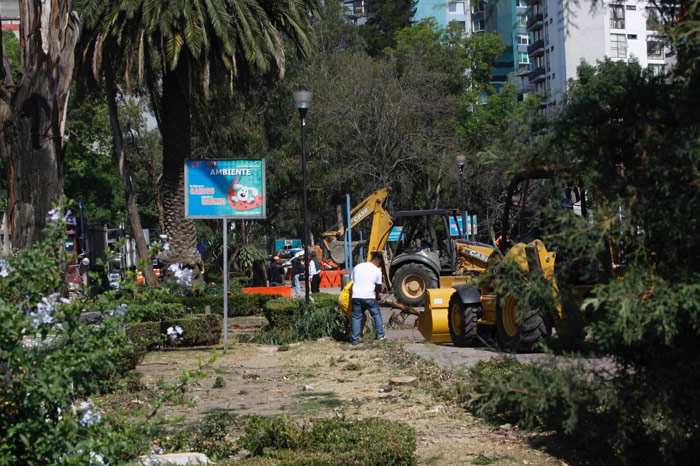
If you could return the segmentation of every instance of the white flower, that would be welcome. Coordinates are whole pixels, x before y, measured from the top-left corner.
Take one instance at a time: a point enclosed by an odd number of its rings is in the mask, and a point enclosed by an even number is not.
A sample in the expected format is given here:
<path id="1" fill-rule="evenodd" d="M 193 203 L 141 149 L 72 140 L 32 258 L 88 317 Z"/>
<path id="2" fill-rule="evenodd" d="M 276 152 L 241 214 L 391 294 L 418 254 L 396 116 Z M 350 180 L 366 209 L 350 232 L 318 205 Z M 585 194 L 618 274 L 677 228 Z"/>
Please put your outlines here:
<path id="1" fill-rule="evenodd" d="M 104 461 L 104 457 L 94 452 L 90 452 L 89 455 L 90 463 L 89 461 L 89 466 L 105 466 L 106 464 Z"/>
<path id="2" fill-rule="evenodd" d="M 83 426 L 90 426 L 101 422 L 101 416 L 100 412 L 95 409 L 94 403 L 90 402 L 81 402 L 79 409 L 82 413 L 82 416 L 79 422 Z"/>
<path id="3" fill-rule="evenodd" d="M 10 273 L 15 271 L 15 269 L 10 266 L 9 262 L 5 259 L 0 259 L 0 277 L 6 278 L 5 277 L 9 276 Z"/>
<path id="4" fill-rule="evenodd" d="M 61 209 L 59 208 L 54 208 L 49 211 L 46 220 L 49 223 L 53 223 L 58 221 L 61 217 Z"/>
<path id="5" fill-rule="evenodd" d="M 116 309 L 108 311 L 110 316 L 121 315 L 125 315 L 128 310 L 128 309 L 127 305 L 122 303 L 122 304 L 117 305 Z"/>
<path id="6" fill-rule="evenodd" d="M 168 267 L 168 271 L 172 272 L 176 279 L 177 284 L 183 287 L 187 287 L 191 284 L 193 277 L 193 270 L 185 267 L 181 264 L 173 264 Z"/>
<path id="7" fill-rule="evenodd" d="M 178 326 L 172 327 L 172 326 L 167 329 L 167 335 L 170 337 L 172 341 L 177 342 L 182 341 L 183 337 L 182 338 L 183 330 L 180 326 Z"/>
<path id="8" fill-rule="evenodd" d="M 169 237 L 165 234 L 162 234 L 158 236 L 163 240 L 165 240 Z"/>
<path id="9" fill-rule="evenodd" d="M 163 248 L 164 251 L 169 251 L 170 249 L 169 243 L 164 243 L 162 248 Z"/>

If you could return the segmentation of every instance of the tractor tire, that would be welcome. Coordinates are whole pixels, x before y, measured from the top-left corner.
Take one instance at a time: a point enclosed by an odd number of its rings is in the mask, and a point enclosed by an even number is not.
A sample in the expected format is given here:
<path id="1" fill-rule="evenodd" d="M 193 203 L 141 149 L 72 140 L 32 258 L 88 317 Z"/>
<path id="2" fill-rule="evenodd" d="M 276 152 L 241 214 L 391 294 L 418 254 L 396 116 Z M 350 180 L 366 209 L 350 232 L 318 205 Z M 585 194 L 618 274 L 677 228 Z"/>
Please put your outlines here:
<path id="1" fill-rule="evenodd" d="M 400 267 L 395 274 L 392 281 L 393 290 L 396 297 L 400 302 L 409 306 L 422 306 L 427 288 L 438 288 L 438 280 L 433 271 L 426 266 L 418 263 L 409 263 Z"/>
<path id="2" fill-rule="evenodd" d="M 504 303 L 497 306 L 496 325 L 498 344 L 503 351 L 510 352 L 515 352 L 519 350 L 528 351 L 547 334 L 547 329 L 541 312 L 537 309 L 530 309 L 526 311 L 519 310 L 517 300 L 509 295 L 506 298 Z"/>
<path id="3" fill-rule="evenodd" d="M 450 300 L 448 321 L 450 334 L 453 342 L 457 347 L 466 347 L 475 345 L 478 339 L 477 330 L 478 313 L 480 308 L 478 304 L 463 304 L 458 293 L 454 292 Z"/>

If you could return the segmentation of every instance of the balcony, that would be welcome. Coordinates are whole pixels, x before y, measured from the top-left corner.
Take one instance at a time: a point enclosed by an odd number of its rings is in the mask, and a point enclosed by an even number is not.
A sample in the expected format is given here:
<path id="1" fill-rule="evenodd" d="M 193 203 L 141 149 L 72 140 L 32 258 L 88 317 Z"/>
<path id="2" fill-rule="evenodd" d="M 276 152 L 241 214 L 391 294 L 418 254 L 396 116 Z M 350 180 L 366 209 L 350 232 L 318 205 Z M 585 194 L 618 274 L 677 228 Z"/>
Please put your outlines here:
<path id="1" fill-rule="evenodd" d="M 529 74 L 528 77 L 529 82 L 533 84 L 544 80 L 546 72 L 544 67 L 534 68 Z"/>
<path id="2" fill-rule="evenodd" d="M 543 23 L 543 14 L 541 13 L 536 13 L 538 14 L 534 14 L 531 18 L 529 18 L 526 24 L 527 30 L 529 31 L 538 27 L 541 27 Z"/>
<path id="3" fill-rule="evenodd" d="M 528 55 L 529 55 L 534 58 L 535 57 L 540 56 L 544 54 L 544 41 L 541 39 L 532 43 L 532 44 L 528 46 L 527 51 Z"/>

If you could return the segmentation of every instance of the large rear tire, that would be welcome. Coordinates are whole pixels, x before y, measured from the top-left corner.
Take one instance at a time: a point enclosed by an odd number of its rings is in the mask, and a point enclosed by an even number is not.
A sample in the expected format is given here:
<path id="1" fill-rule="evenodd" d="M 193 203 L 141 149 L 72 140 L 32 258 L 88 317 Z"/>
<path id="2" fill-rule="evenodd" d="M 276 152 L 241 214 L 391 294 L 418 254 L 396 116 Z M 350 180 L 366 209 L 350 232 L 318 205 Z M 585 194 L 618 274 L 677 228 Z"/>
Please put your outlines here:
<path id="1" fill-rule="evenodd" d="M 463 304 L 457 292 L 456 292 L 450 297 L 448 322 L 450 334 L 453 342 L 456 346 L 461 347 L 473 346 L 478 340 L 477 329 L 478 314 L 480 307 L 478 304 Z"/>
<path id="2" fill-rule="evenodd" d="M 515 352 L 518 350 L 528 351 L 547 334 L 546 326 L 542 314 L 538 309 L 520 310 L 516 299 L 509 295 L 502 304 L 498 303 L 497 310 L 496 323 L 498 344 L 503 351 L 510 352 Z"/>
<path id="3" fill-rule="evenodd" d="M 402 303 L 411 306 L 422 306 L 426 290 L 430 288 L 438 288 L 438 280 L 434 272 L 424 265 L 417 263 L 409 263 L 400 267 L 395 274 L 393 278 L 392 284 L 396 298 Z"/>

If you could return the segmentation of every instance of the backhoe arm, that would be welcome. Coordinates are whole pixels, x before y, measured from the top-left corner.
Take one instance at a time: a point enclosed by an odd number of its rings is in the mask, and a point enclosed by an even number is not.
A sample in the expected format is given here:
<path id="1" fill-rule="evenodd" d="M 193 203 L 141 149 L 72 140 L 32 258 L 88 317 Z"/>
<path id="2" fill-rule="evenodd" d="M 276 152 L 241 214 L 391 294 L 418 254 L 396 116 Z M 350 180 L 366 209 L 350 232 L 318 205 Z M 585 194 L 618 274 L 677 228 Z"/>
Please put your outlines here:
<path id="1" fill-rule="evenodd" d="M 381 188 L 373 193 L 350 211 L 350 224 L 351 228 L 355 228 L 366 219 L 372 217 L 372 224 L 368 248 L 368 261 L 372 252 L 383 249 L 387 241 L 389 233 L 393 224 L 393 220 L 383 206 L 390 192 L 390 188 Z M 344 263 L 344 253 L 342 260 L 338 260 L 343 251 L 338 246 L 339 240 L 345 232 L 345 228 L 342 222 L 338 222 L 333 229 L 322 233 L 321 236 L 324 245 L 334 261 L 338 263 Z"/>

